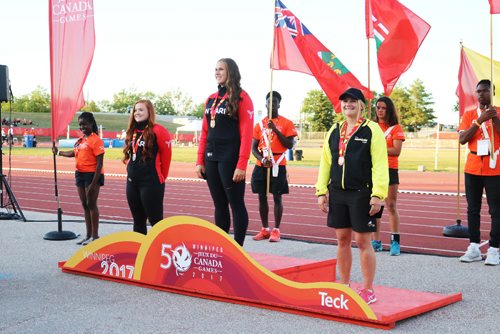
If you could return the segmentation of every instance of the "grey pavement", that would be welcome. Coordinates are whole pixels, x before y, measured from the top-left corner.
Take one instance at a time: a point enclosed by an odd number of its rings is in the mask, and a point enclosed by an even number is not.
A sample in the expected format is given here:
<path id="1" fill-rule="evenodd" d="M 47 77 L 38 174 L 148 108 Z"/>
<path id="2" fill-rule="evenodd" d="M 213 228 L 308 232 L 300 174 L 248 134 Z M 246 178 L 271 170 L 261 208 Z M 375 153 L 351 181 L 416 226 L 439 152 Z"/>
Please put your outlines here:
<path id="1" fill-rule="evenodd" d="M 78 248 L 74 241 L 47 241 L 43 239 L 43 234 L 57 229 L 56 215 L 31 212 L 23 212 L 29 222 L 0 220 L 0 333 L 375 333 L 381 330 L 247 306 L 202 299 L 92 278 L 64 273 L 57 266 L 58 261 L 67 260 Z M 403 254 L 397 258 L 384 253 L 377 253 L 377 269 L 376 284 L 422 291 L 447 294 L 463 292 L 463 301 L 397 323 L 393 333 L 499 333 L 500 297 L 500 267 L 489 267 L 480 262 L 464 264 L 453 258 L 425 255 Z M 259 252 L 292 257 L 323 260 L 335 257 L 336 246 L 284 240 L 278 243 L 255 242 L 248 236 L 244 248 L 250 252 Z M 81 218 L 64 216 L 63 229 L 79 233 L 84 231 L 83 223 L 69 221 Z M 115 232 L 130 229 L 131 225 L 109 224 L 100 224 L 100 236 Z M 360 273 L 356 250 L 354 250 L 353 281 L 360 281 Z"/>

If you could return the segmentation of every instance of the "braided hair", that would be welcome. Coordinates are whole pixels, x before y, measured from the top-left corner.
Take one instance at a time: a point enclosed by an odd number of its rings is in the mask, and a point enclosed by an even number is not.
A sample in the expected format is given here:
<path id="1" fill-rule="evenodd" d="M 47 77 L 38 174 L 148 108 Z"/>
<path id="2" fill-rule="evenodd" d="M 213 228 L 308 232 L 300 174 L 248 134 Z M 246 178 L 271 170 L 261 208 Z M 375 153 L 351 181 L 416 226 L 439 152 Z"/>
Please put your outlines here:
<path id="1" fill-rule="evenodd" d="M 90 112 L 82 112 L 80 116 L 77 118 L 80 120 L 84 120 L 91 125 L 93 133 L 98 134 L 98 127 L 94 117 L 92 113 Z"/>

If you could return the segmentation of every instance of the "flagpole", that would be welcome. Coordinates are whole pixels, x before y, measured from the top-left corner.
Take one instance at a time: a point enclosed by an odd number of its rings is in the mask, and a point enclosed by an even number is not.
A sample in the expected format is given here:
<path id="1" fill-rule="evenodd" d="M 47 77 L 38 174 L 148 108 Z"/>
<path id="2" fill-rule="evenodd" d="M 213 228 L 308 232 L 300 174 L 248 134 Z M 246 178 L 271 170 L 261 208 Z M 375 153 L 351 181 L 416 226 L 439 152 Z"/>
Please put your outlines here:
<path id="1" fill-rule="evenodd" d="M 461 159 L 461 155 L 460 142 L 461 141 L 457 140 L 457 148 L 458 152 L 457 157 L 458 155 L 457 162 L 457 193 L 456 198 L 457 196 L 456 213 L 456 225 L 445 226 L 443 229 L 443 235 L 447 237 L 464 238 L 468 238 L 469 236 L 468 228 L 461 225 L 460 206 L 460 179 Z M 459 105 L 458 120 L 458 124 L 460 124 L 461 118 L 460 111 L 460 107 Z M 463 45 L 461 40 L 460 43 L 460 50 L 463 51 Z"/>
<path id="2" fill-rule="evenodd" d="M 493 99 L 495 95 L 494 76 L 493 52 L 493 14 L 490 13 L 490 92 L 493 92 L 493 94 L 490 94 L 491 98 L 491 103 L 493 106 Z M 491 144 L 490 155 L 490 159 L 493 160 L 495 159 L 494 150 L 494 129 L 493 120 L 491 120 L 491 134 L 490 138 Z"/>
<path id="3" fill-rule="evenodd" d="M 370 52 L 370 38 L 367 38 L 367 57 L 368 55 L 367 64 L 368 69 L 367 78 L 368 82 L 367 83 L 367 87 L 370 92 L 371 90 L 371 77 L 370 73 L 371 69 Z M 369 98 L 368 101 L 368 119 L 371 119 L 371 98 Z"/>
<path id="4" fill-rule="evenodd" d="M 276 3 L 277 2 L 273 1 L 274 5 L 273 6 L 273 38 L 272 45 L 271 60 L 270 83 L 270 94 L 269 98 L 268 117 L 269 121 L 273 120 L 272 119 L 273 96 L 273 83 L 274 63 L 274 59 L 276 35 L 276 26 L 275 28 L 276 19 L 275 15 L 276 11 Z M 271 169 L 267 167 L 266 192 L 266 196 L 268 196 L 270 191 L 270 183 Z M 262 127 L 262 131 L 265 131 L 264 127 Z M 270 146 L 268 151 L 270 152 Z"/>

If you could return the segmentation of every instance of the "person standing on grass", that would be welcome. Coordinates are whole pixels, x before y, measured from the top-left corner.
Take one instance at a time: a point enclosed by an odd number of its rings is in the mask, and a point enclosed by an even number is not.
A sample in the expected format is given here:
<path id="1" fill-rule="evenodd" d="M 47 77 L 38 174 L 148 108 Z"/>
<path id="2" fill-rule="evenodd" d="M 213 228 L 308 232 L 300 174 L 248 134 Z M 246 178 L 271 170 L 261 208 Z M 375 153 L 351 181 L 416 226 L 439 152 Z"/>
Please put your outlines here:
<path id="1" fill-rule="evenodd" d="M 123 163 L 127 163 L 127 177 L 126 192 L 127 200 L 134 222 L 133 231 L 147 235 L 147 221 L 153 226 L 159 221 L 163 219 L 163 204 L 165 189 L 165 182 L 168 176 L 172 152 L 170 135 L 167 129 L 161 125 L 156 123 L 156 111 L 150 100 L 139 100 L 135 104 L 131 113 L 125 141 Z"/>
<path id="2" fill-rule="evenodd" d="M 401 152 L 403 142 L 405 138 L 403 130 L 399 124 L 399 118 L 396 109 L 392 100 L 388 97 L 383 96 L 378 99 L 376 103 L 376 120 L 384 134 L 386 140 L 388 156 L 389 170 L 389 186 L 388 195 L 385 201 L 389 215 L 389 222 L 391 235 L 390 252 L 390 256 L 395 256 L 400 255 L 400 217 L 396 205 L 399 181 L 398 166 L 398 158 Z M 382 208 L 377 216 L 377 231 L 373 233 L 372 245 L 375 251 L 378 252 L 383 250 L 380 236 L 381 218 L 384 207 Z"/>
<path id="3" fill-rule="evenodd" d="M 361 267 L 363 279 L 362 286 L 357 292 L 367 304 L 377 301 L 373 288 L 373 284 L 376 268 L 376 257 L 371 242 L 371 234 L 376 231 L 376 220 L 375 215 L 381 210 L 381 203 L 387 195 L 389 183 L 387 149 L 383 133 L 377 124 L 369 120 L 362 118 L 366 102 L 363 94 L 359 89 L 351 88 L 340 94 L 341 108 L 346 120 L 334 124 L 328 132 L 324 141 L 317 181 L 315 186 L 318 199 L 318 206 L 323 212 L 328 213 L 326 226 L 334 228 L 338 240 L 337 255 L 337 262 L 340 279 L 340 283 L 349 285 L 350 281 L 352 262 L 352 250 L 351 245 L 353 236 L 359 251 Z"/>
<path id="4" fill-rule="evenodd" d="M 491 218 L 491 226 L 489 244 L 484 265 L 500 265 L 499 251 L 500 241 L 500 164 L 499 159 L 500 137 L 500 123 L 498 109 L 491 104 L 491 85 L 490 80 L 480 80 L 475 88 L 479 104 L 477 109 L 468 110 L 463 114 L 459 127 L 459 142 L 463 145 L 467 142 L 469 150 L 464 170 L 467 205 L 467 213 L 469 237 L 470 243 L 464 255 L 459 260 L 468 263 L 483 260 L 479 246 L 481 241 L 480 224 L 480 218 L 483 190 L 485 190 Z M 493 149 L 490 143 L 493 128 Z M 493 154 L 494 159 L 490 159 Z"/>
<path id="5" fill-rule="evenodd" d="M 205 104 L 205 114 L 203 118 L 195 172 L 199 178 L 205 178 L 215 207 L 214 217 L 216 225 L 228 234 L 231 224 L 231 213 L 233 221 L 234 239 L 239 245 L 243 246 L 249 222 L 248 212 L 244 203 L 246 170 L 251 151 L 254 110 L 252 101 L 248 93 L 241 88 L 241 77 L 239 69 L 235 61 L 229 58 L 222 58 L 216 63 L 214 76 L 218 85 L 218 91 L 208 97 Z"/>
<path id="6" fill-rule="evenodd" d="M 98 128 L 92 112 L 83 112 L 78 118 L 80 130 L 83 134 L 75 143 L 72 151 L 59 151 L 56 146 L 51 147 L 53 154 L 65 157 L 75 157 L 76 165 L 75 179 L 79 197 L 84 211 L 86 230 L 86 235 L 76 243 L 80 245 L 85 245 L 99 238 L 98 227 L 99 229 L 99 211 L 97 203 L 100 187 L 104 185 L 104 180 L 103 159 L 105 151 L 103 142 L 98 135 Z"/>
<path id="7" fill-rule="evenodd" d="M 252 192 L 258 194 L 259 198 L 259 211 L 262 224 L 262 230 L 252 238 L 257 241 L 267 239 L 271 242 L 278 242 L 280 239 L 280 231 L 279 229 L 283 213 L 282 194 L 288 194 L 289 190 L 287 178 L 286 161 L 286 157 L 287 149 L 291 149 L 294 143 L 294 139 L 297 134 L 293 122 L 278 114 L 278 110 L 280 106 L 281 96 L 278 92 L 273 91 L 272 96 L 272 120 L 266 117 L 256 124 L 253 131 L 252 153 L 256 158 L 256 164 L 252 176 L 251 182 Z M 269 168 L 271 168 L 270 191 L 273 195 L 275 224 L 273 230 L 270 232 L 268 219 L 269 211 L 269 207 L 267 199 L 267 177 Z M 269 92 L 266 97 L 266 105 L 269 115 L 270 96 Z"/>

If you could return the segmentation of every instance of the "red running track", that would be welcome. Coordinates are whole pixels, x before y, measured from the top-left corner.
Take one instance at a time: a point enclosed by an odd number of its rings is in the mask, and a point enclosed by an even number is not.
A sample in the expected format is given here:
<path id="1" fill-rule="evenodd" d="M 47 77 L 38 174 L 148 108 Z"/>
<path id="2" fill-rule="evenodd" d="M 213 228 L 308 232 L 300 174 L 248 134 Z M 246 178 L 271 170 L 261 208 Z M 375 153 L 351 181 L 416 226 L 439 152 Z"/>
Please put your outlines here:
<path id="1" fill-rule="evenodd" d="M 460 215 L 457 216 L 457 197 L 453 195 L 432 194 L 402 191 L 398 198 L 398 207 L 401 218 L 401 234 L 402 252 L 458 256 L 466 249 L 469 240 L 442 237 L 443 227 L 455 224 L 457 217 L 466 219 L 466 205 L 464 196 L 460 196 Z M 281 228 L 283 238 L 321 243 L 336 244 L 334 229 L 326 227 L 326 215 L 318 209 L 313 187 L 309 185 L 291 186 L 289 195 L 283 196 L 284 212 Z M 54 184 L 52 168 L 49 158 L 29 157 L 12 163 L 11 187 L 22 210 L 40 212 L 56 213 L 57 209 L 54 193 Z M 191 177 L 194 169 L 192 164 L 174 163 L 171 174 L 175 179 L 168 179 L 164 204 L 165 217 L 176 215 L 189 215 L 213 221 L 213 205 L 205 181 L 180 179 L 180 177 Z M 106 161 L 106 180 L 99 197 L 99 206 L 102 222 L 110 221 L 127 224 L 132 222 L 125 195 L 125 185 L 124 166 L 120 163 L 111 163 Z M 82 211 L 74 182 L 72 159 L 58 160 L 58 184 L 60 204 L 64 215 L 82 216 Z M 257 195 L 251 193 L 250 185 L 247 185 L 246 202 L 250 217 L 249 234 L 256 234 L 260 228 Z M 317 169 L 293 167 L 291 171 L 291 183 L 296 179 L 311 184 L 316 175 Z M 490 227 L 490 220 L 487 211 L 487 205 L 484 200 L 482 215 L 482 235 L 487 237 Z M 384 248 L 388 249 L 389 237 L 387 217 L 385 213 L 382 222 L 382 237 Z M 419 180 L 410 185 L 414 190 L 418 190 Z M 450 184 L 448 191 L 458 186 Z M 272 225 L 273 218 L 271 213 L 270 221 Z"/>

